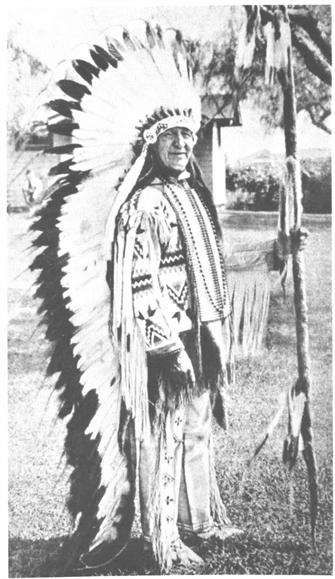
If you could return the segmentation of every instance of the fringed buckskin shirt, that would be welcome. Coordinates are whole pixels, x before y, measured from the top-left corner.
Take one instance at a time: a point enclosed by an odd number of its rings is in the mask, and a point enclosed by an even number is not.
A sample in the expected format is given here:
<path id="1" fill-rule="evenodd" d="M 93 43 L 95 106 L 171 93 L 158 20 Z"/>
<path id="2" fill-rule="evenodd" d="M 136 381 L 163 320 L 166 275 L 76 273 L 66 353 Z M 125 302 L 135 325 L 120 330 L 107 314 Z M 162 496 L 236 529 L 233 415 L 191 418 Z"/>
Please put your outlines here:
<path id="1" fill-rule="evenodd" d="M 195 190 L 191 188 L 185 178 L 167 181 L 156 178 L 149 186 L 137 191 L 127 203 L 123 206 L 118 223 L 118 236 L 124 235 L 133 239 L 133 251 L 131 269 L 131 279 L 134 314 L 144 339 L 147 355 L 162 355 L 176 352 L 183 348 L 179 334 L 193 329 L 196 317 L 200 323 L 220 322 L 230 314 L 230 308 L 222 252 L 213 221 L 208 210 Z"/>

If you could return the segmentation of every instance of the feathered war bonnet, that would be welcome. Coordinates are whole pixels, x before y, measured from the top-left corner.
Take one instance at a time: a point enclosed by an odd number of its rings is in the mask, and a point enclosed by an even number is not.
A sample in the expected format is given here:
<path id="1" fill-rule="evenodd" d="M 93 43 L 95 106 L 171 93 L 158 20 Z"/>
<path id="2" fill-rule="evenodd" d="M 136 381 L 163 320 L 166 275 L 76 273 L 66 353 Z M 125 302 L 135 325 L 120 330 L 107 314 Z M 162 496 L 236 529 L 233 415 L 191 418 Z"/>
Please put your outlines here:
<path id="1" fill-rule="evenodd" d="M 68 420 L 65 447 L 67 460 L 73 469 L 70 484 L 69 510 L 76 522 L 74 537 L 64 558 L 70 567 L 80 553 L 104 544 L 115 554 L 122 548 L 130 532 L 134 509 L 135 483 L 130 474 L 131 460 L 119 447 L 119 433 L 125 430 L 123 409 L 131 410 L 136 432 L 143 432 L 147 423 L 146 368 L 133 365 L 135 357 L 128 353 L 129 364 L 120 363 L 119 352 L 110 339 L 111 290 L 106 282 L 106 258 L 114 232 L 116 215 L 136 184 L 147 157 L 148 148 L 162 131 L 171 126 L 185 126 L 196 132 L 200 124 L 200 99 L 194 87 L 181 37 L 171 31 L 164 36 L 160 29 L 141 22 L 141 29 L 136 35 L 120 28 L 90 49 L 88 58 L 74 60 L 64 79 L 57 82 L 61 95 L 48 103 L 53 112 L 48 125 L 51 132 L 65 136 L 65 144 L 56 144 L 45 152 L 58 156 L 59 162 L 49 173 L 57 179 L 31 225 L 34 258 L 30 268 L 37 273 L 35 296 L 42 300 L 38 310 L 47 326 L 46 336 L 53 345 L 47 373 L 56 377 L 54 387 L 58 394 L 59 416 Z M 125 389 L 120 369 L 129 371 L 128 381 L 134 380 L 136 387 Z"/>
<path id="2" fill-rule="evenodd" d="M 192 79 L 192 73 L 180 32 L 169 29 L 164 34 L 159 26 L 153 27 L 147 22 L 137 20 L 136 35 L 121 27 L 117 27 L 114 34 L 109 34 L 99 46 L 95 45 L 89 50 L 90 58 L 86 60 L 77 59 L 72 62 L 73 68 L 80 80 L 60 80 L 58 85 L 65 94 L 75 100 L 59 99 L 50 102 L 50 107 L 66 119 L 49 124 L 51 132 L 72 135 L 72 143 L 68 149 L 53 152 L 71 152 L 71 157 L 54 169 L 54 173 L 68 172 L 82 174 L 89 180 L 97 178 L 108 184 L 110 209 L 108 221 L 108 239 L 112 237 L 115 218 L 120 208 L 136 184 L 145 162 L 149 145 L 153 144 L 164 130 L 176 126 L 189 128 L 195 136 L 200 127 L 200 98 Z"/>

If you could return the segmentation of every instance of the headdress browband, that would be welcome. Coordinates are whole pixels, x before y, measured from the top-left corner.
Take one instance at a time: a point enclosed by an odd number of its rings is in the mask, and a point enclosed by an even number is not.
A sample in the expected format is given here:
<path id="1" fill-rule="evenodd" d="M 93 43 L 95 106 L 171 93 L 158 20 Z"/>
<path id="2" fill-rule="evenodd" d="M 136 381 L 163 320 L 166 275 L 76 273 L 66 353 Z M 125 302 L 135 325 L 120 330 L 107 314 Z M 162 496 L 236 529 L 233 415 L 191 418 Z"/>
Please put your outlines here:
<path id="1" fill-rule="evenodd" d="M 179 115 L 171 115 L 154 123 L 150 128 L 144 131 L 143 136 L 144 141 L 148 144 L 152 144 L 156 142 L 158 137 L 164 132 L 169 129 L 179 127 L 184 127 L 190 130 L 196 141 L 196 135 L 197 129 L 195 121 L 193 116 Z"/>

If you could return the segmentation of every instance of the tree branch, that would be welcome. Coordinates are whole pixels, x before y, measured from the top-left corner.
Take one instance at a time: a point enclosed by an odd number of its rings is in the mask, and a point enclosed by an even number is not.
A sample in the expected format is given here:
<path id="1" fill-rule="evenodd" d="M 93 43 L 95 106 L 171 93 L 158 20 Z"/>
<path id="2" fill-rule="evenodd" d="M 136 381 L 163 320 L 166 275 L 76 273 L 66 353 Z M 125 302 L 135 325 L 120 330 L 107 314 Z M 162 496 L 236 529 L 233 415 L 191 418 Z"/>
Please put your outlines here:
<path id="1" fill-rule="evenodd" d="M 332 83 L 331 68 L 329 64 L 323 56 L 317 52 L 315 45 L 304 31 L 304 30 L 292 24 L 292 44 L 299 52 L 303 58 L 308 69 L 322 81 L 329 85 Z"/>
<path id="2" fill-rule="evenodd" d="M 306 106 L 311 106 L 321 108 L 324 113 L 327 117 L 330 113 L 330 111 L 329 107 L 325 106 L 322 101 L 322 99 L 318 99 L 318 100 L 314 97 L 313 99 L 309 100 L 306 104 Z"/>
<path id="3" fill-rule="evenodd" d="M 289 16 L 292 23 L 301 26 L 308 34 L 311 39 L 318 47 L 329 64 L 331 64 L 332 58 L 331 44 L 323 35 L 318 26 L 317 20 L 314 17 L 308 10 L 302 9 L 298 9 L 290 8 L 288 11 Z"/>
<path id="4" fill-rule="evenodd" d="M 326 112 L 320 117 L 319 117 L 315 114 L 314 107 L 313 105 L 304 105 L 299 108 L 299 110 L 306 110 L 309 115 L 312 122 L 315 126 L 325 131 L 326 133 L 331 134 L 331 130 L 323 121 L 329 116 L 330 112 L 330 110 L 327 115 Z"/>
<path id="5" fill-rule="evenodd" d="M 323 123 L 324 120 L 330 116 L 331 112 L 329 109 L 328 111 L 324 110 L 324 112 L 320 117 L 320 121 Z"/>

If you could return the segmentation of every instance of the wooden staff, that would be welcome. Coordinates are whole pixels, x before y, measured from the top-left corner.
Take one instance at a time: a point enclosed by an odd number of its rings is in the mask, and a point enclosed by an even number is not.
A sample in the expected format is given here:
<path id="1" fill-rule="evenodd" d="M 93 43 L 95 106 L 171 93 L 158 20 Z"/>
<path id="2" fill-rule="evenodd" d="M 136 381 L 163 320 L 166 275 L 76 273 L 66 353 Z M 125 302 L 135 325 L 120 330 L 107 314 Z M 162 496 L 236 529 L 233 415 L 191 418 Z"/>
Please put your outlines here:
<path id="1" fill-rule="evenodd" d="M 292 49 L 289 45 L 288 50 L 288 69 L 278 71 L 278 78 L 282 86 L 284 101 L 284 121 L 286 156 L 287 188 L 281 203 L 280 214 L 281 233 L 285 237 L 289 230 L 291 240 L 294 292 L 294 300 L 296 319 L 297 354 L 298 366 L 298 379 L 291 393 L 289 425 L 289 433 L 284 445 L 284 461 L 288 463 L 291 469 L 295 464 L 298 451 L 299 430 L 304 444 L 303 455 L 306 463 L 309 479 L 311 523 L 311 534 L 313 543 L 315 547 L 315 530 L 318 498 L 317 493 L 317 469 L 313 446 L 313 436 L 310 409 L 310 393 L 311 387 L 310 376 L 309 340 L 305 272 L 305 262 L 303 252 L 299 244 L 299 240 L 303 234 L 301 229 L 302 209 L 302 197 L 300 164 L 297 154 L 296 104 L 292 57 Z M 298 429 L 294 429 L 294 423 L 302 426 Z M 303 395 L 304 403 L 300 403 Z M 287 198 L 291 192 L 291 199 Z"/>
<path id="2" fill-rule="evenodd" d="M 304 258 L 301 243 L 304 233 L 301 227 L 302 207 L 301 171 L 297 151 L 296 100 L 292 57 L 291 32 L 286 6 L 245 6 L 247 17 L 246 24 L 242 31 L 235 61 L 237 82 L 240 76 L 240 71 L 251 66 L 253 53 L 255 48 L 256 28 L 261 25 L 267 44 L 266 64 L 265 68 L 267 81 L 273 81 L 275 70 L 283 91 L 285 145 L 286 151 L 286 182 L 282 192 L 279 215 L 279 247 L 285 258 L 292 251 L 293 274 L 296 323 L 298 369 L 298 379 L 288 394 L 288 406 L 289 414 L 288 435 L 284 444 L 283 458 L 291 470 L 296 463 L 299 447 L 299 439 L 301 434 L 304 443 L 303 454 L 308 473 L 310 493 L 311 533 L 313 543 L 315 547 L 315 528 L 317 512 L 317 471 L 313 445 L 313 437 L 310 408 L 310 366 L 308 324 Z M 282 411 L 279 409 L 264 438 L 255 451 L 254 456 L 258 454 L 278 421 Z"/>

